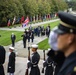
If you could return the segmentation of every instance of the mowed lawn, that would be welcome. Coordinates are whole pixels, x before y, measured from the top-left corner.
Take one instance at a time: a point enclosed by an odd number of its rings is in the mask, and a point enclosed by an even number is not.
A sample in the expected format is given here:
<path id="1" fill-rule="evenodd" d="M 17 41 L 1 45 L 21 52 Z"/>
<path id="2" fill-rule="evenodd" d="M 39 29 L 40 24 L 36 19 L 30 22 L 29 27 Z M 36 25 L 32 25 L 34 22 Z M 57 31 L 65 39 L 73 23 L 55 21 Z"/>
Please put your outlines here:
<path id="1" fill-rule="evenodd" d="M 17 31 L 12 31 L 0 30 L 0 36 L 1 34 L 0 41 L 0 45 L 6 46 L 10 44 L 11 44 L 11 35 L 13 32 L 16 36 L 16 42 L 22 39 L 21 34 L 22 36 L 23 32 Z"/>
<path id="2" fill-rule="evenodd" d="M 46 50 L 51 47 L 50 46 L 48 43 L 48 38 L 44 40 L 39 43 L 38 42 L 39 48 L 39 49 L 44 50 Z M 59 23 L 59 21 L 54 22 L 50 23 L 51 29 L 58 25 Z"/>
<path id="3" fill-rule="evenodd" d="M 0 41 L 0 45 L 6 46 L 11 44 L 11 35 L 13 32 L 16 36 L 16 42 L 22 40 L 21 34 L 22 36 L 23 32 L 21 31 L 10 31 L 4 30 L 0 30 L 0 36 L 1 34 Z M 41 49 L 47 49 L 47 47 L 49 47 L 48 43 L 48 39 L 45 40 L 39 43 L 39 48 Z M 58 26 L 59 21 L 54 22 L 50 23 L 49 23 L 51 27 L 52 28 L 56 26 L 57 24 Z M 44 27 L 48 26 L 48 24 L 45 24 Z M 45 48 L 43 48 L 43 47 L 44 47 Z"/>

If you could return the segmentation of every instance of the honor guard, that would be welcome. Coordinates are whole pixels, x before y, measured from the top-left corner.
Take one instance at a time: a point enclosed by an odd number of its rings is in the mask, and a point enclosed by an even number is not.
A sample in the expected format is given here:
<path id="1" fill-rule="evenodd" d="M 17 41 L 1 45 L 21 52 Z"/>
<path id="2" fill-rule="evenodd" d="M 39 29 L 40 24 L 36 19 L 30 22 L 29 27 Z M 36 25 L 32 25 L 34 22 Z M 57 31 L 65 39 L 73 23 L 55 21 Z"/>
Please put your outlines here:
<path id="1" fill-rule="evenodd" d="M 76 75 L 76 16 L 73 15 L 69 13 L 65 12 L 59 12 L 58 15 L 59 19 L 60 17 L 60 22 L 58 26 L 58 30 L 57 28 L 55 31 L 58 35 L 57 39 L 58 49 L 64 53 L 65 57 L 66 57 L 64 62 L 58 74 L 59 75 Z"/>
<path id="2" fill-rule="evenodd" d="M 53 60 L 51 58 L 51 54 L 50 56 L 48 52 L 47 54 L 47 58 L 44 62 L 44 64 L 43 62 L 45 69 L 46 67 L 45 71 L 45 75 L 53 75 L 53 66 L 52 68 Z M 49 49 L 48 48 L 48 50 L 49 50 Z"/>
<path id="3" fill-rule="evenodd" d="M 0 75 L 5 75 L 3 65 L 5 61 L 5 54 L 6 52 L 3 46 L 0 45 Z"/>
<path id="4" fill-rule="evenodd" d="M 40 75 L 40 71 L 38 65 L 40 58 L 40 56 L 37 51 L 38 47 L 38 45 L 32 45 L 32 52 L 33 52 L 28 63 L 28 67 L 31 68 L 30 74 L 28 75 Z"/>
<path id="5" fill-rule="evenodd" d="M 14 47 L 9 47 L 9 53 L 10 51 L 9 57 L 8 66 L 8 70 L 6 71 L 10 74 L 8 75 L 14 75 L 15 69 L 15 58 L 16 56 L 14 52 L 13 53 Z"/>

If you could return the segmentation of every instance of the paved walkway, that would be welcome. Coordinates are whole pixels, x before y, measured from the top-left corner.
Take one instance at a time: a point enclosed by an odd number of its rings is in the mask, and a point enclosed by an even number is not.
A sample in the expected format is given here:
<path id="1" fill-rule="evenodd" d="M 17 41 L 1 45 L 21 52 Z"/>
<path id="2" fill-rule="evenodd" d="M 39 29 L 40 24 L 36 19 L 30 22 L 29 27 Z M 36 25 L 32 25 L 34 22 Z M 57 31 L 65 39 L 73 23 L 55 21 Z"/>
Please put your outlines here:
<path id="1" fill-rule="evenodd" d="M 25 75 L 26 66 L 27 60 L 27 56 L 28 52 L 27 48 L 23 48 L 23 41 L 22 40 L 17 42 L 16 41 L 15 48 L 15 52 L 19 54 L 17 55 L 16 60 L 16 70 L 15 75 Z M 9 46 L 5 46 L 6 52 L 6 60 L 4 66 L 5 70 L 5 74 L 7 75 L 7 67 L 8 59 L 8 55 L 9 47 L 12 45 L 7 45 Z M 34 40 L 34 43 L 30 43 L 30 46 L 32 44 L 36 44 L 47 38 L 46 36 L 38 37 L 36 36 Z M 42 63 L 43 59 L 42 61 L 43 55 L 43 51 L 38 49 L 38 53 L 40 54 L 41 59 L 39 63 L 40 72 L 42 69 L 42 65 L 43 61 Z M 0 28 L 0 30 L 13 30 L 16 31 L 14 30 L 19 31 L 23 31 L 25 30 L 21 27 L 18 27 L 10 29 L 8 28 Z M 59 19 L 51 21 L 50 21 L 42 23 L 38 23 L 37 25 L 35 24 L 31 26 L 37 26 L 41 24 L 52 22 L 56 21 Z M 42 73 L 41 75 L 43 75 Z M 28 46 L 28 43 L 27 44 Z M 47 54 L 47 51 L 46 52 Z"/>

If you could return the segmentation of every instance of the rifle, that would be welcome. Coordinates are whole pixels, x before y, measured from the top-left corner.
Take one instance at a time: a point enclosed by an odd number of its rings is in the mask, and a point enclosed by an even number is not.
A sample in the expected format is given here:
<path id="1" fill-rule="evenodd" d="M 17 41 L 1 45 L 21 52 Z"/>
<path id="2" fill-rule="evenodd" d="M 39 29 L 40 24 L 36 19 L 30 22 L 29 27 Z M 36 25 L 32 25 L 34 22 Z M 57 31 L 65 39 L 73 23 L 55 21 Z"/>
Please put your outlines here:
<path id="1" fill-rule="evenodd" d="M 43 55 L 44 53 L 43 58 L 44 56 L 43 60 L 45 61 L 45 50 L 43 50 Z M 42 73 L 44 73 L 44 62 L 43 64 Z"/>
<path id="2" fill-rule="evenodd" d="M 28 60 L 30 60 L 30 47 L 28 47 Z M 28 69 L 28 64 L 27 62 L 27 66 L 26 70 L 25 75 L 28 75 L 28 71 L 29 67 Z"/>

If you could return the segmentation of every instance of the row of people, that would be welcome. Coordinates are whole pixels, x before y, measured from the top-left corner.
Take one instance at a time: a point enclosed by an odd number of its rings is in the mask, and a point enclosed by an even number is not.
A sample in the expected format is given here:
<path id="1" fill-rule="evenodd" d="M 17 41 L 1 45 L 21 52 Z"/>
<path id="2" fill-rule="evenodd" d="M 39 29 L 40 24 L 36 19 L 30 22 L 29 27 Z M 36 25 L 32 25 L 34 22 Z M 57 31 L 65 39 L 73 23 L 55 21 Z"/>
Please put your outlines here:
<path id="1" fill-rule="evenodd" d="M 35 31 L 35 28 L 34 30 L 30 29 L 30 28 L 24 31 L 23 35 L 20 36 L 23 37 L 23 45 L 25 49 L 26 47 L 26 43 L 27 39 L 29 43 L 31 41 L 33 44 L 34 40 L 34 36 L 36 35 L 40 36 L 40 31 L 41 33 L 41 35 L 45 35 L 45 31 L 43 26 L 43 28 L 39 28 L 42 26 L 38 26 Z M 16 46 L 15 45 L 16 36 L 13 32 L 11 36 L 12 47 Z M 46 29 L 46 36 L 48 36 L 49 38 L 50 30 L 50 26 L 47 26 Z"/>

